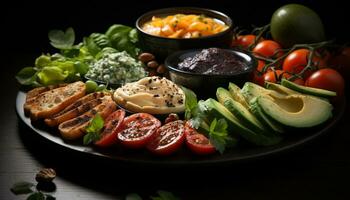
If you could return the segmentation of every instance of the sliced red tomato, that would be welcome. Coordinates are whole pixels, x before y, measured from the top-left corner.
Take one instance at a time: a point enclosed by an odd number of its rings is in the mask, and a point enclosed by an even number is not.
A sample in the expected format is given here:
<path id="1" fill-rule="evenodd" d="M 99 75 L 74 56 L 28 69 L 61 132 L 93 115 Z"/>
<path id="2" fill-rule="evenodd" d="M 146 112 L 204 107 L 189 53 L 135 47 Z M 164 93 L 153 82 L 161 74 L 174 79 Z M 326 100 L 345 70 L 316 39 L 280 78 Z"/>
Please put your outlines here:
<path id="1" fill-rule="evenodd" d="M 153 138 L 147 146 L 147 149 L 154 153 L 158 155 L 168 155 L 173 153 L 179 149 L 182 145 L 184 141 L 185 137 L 184 130 L 184 123 L 181 119 L 176 121 L 170 122 L 164 125 L 158 129 L 155 133 Z"/>
<path id="2" fill-rule="evenodd" d="M 214 153 L 216 151 L 215 147 L 211 144 L 209 139 L 204 135 L 198 132 L 197 131 L 196 129 L 192 128 L 190 124 L 188 123 L 186 123 L 185 128 L 186 142 L 187 146 L 193 153 L 201 155 L 205 155 Z"/>
<path id="3" fill-rule="evenodd" d="M 125 112 L 123 109 L 119 109 L 108 116 L 105 121 L 104 126 L 103 132 L 101 133 L 101 137 L 97 142 L 96 140 L 95 145 L 102 147 L 105 147 L 110 146 L 116 143 L 118 134 L 122 129 L 122 124 L 125 116 Z"/>
<path id="4" fill-rule="evenodd" d="M 141 148 L 145 146 L 151 139 L 157 128 L 161 127 L 161 123 L 158 119 L 151 115 L 146 113 L 137 113 L 125 118 L 123 123 L 123 127 L 124 129 L 118 134 L 118 138 L 121 143 L 122 144 L 127 147 L 135 149 L 136 148 Z"/>

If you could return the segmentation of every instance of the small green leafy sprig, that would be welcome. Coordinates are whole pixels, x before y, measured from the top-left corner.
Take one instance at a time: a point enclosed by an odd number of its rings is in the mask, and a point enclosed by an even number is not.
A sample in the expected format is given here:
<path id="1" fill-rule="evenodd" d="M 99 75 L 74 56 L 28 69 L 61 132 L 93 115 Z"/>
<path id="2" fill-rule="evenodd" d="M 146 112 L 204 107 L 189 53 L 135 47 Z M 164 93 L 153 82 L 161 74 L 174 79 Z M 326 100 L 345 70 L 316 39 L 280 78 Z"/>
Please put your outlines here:
<path id="1" fill-rule="evenodd" d="M 12 193 L 16 195 L 22 195 L 29 194 L 29 196 L 25 199 L 30 200 L 53 200 L 57 199 L 53 196 L 43 191 L 38 190 L 34 183 L 23 181 L 22 182 L 18 182 L 13 185 L 10 190 L 11 190 Z"/>

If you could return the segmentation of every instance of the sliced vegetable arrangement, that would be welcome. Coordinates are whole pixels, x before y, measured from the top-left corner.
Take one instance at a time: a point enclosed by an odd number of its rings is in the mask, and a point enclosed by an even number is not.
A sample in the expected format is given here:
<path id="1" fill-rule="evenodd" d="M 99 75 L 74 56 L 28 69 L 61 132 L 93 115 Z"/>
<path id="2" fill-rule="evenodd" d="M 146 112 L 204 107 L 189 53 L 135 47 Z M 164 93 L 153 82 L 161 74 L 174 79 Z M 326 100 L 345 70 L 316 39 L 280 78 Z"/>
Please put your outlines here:
<path id="1" fill-rule="evenodd" d="M 93 33 L 75 45 L 75 35 L 72 28 L 68 28 L 65 32 L 56 30 L 49 32 L 50 44 L 60 51 L 54 54 L 43 54 L 36 59 L 34 67 L 23 68 L 16 77 L 21 84 L 37 88 L 28 92 L 24 107 L 25 113 L 32 121 L 43 120 L 49 127 L 56 127 L 64 140 L 82 140 L 83 144 L 102 148 L 115 147 L 137 150 L 144 149 L 156 155 L 164 156 L 176 153 L 185 146 L 194 154 L 205 155 L 217 152 L 224 153 L 226 149 L 233 148 L 246 143 L 259 146 L 276 145 L 289 135 L 291 131 L 318 126 L 331 118 L 333 107 L 331 103 L 339 100 L 344 93 L 344 80 L 337 68 L 347 54 L 344 48 L 333 56 L 329 41 L 324 41 L 323 25 L 316 13 L 306 7 L 292 4 L 278 9 L 272 17 L 270 24 L 245 35 L 237 34 L 231 46 L 249 51 L 258 59 L 258 65 L 251 79 L 241 87 L 232 82 L 227 82 L 226 87 L 217 87 L 216 94 L 200 101 L 194 92 L 173 82 L 166 77 L 152 76 L 154 74 L 167 76 L 165 68 L 151 53 L 143 52 L 139 46 L 136 29 L 122 25 L 113 25 L 104 33 Z M 210 19 L 195 15 L 175 15 L 163 19 L 155 18 L 144 26 L 150 28 L 158 27 L 158 23 L 164 23 L 165 27 L 191 21 L 192 25 L 184 27 L 188 29 L 201 22 L 204 27 L 207 22 L 215 27 Z M 312 23 L 317 33 L 301 30 L 290 34 L 291 27 L 306 27 L 300 21 L 293 18 L 299 11 L 303 11 L 304 23 Z M 225 60 L 224 50 L 216 48 L 213 54 Z M 173 37 L 184 37 L 173 32 L 162 36 Z M 118 85 L 116 90 L 109 90 L 109 85 Z M 196 60 L 209 54 L 205 50 Z M 159 114 L 167 116 L 163 123 Z M 235 64 L 230 61 L 228 68 Z M 280 14 L 282 11 L 288 18 Z M 223 31 L 224 27 L 216 32 Z M 271 36 L 267 34 L 271 30 Z"/>

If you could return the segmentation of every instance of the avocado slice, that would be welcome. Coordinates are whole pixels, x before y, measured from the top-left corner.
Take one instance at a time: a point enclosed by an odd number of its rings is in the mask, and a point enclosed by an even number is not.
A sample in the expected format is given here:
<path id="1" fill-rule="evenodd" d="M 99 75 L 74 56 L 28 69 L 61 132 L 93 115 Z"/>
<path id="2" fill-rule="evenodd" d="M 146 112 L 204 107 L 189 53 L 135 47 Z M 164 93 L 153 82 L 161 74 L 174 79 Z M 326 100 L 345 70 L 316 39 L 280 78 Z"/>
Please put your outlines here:
<path id="1" fill-rule="evenodd" d="M 282 85 L 290 89 L 300 92 L 300 93 L 312 95 L 320 97 L 334 97 L 336 96 L 336 92 L 331 91 L 322 89 L 315 88 L 303 86 L 299 85 L 287 80 L 288 79 L 282 79 L 281 82 Z"/>
<path id="2" fill-rule="evenodd" d="M 281 94 L 286 95 L 300 94 L 302 94 L 294 90 L 292 90 L 286 87 L 279 84 L 274 83 L 270 82 L 265 82 L 265 87 L 270 90 L 273 90 Z"/>
<path id="3" fill-rule="evenodd" d="M 255 97 L 251 102 L 251 106 L 250 108 L 251 110 L 254 114 L 265 126 L 270 128 L 273 131 L 279 133 L 283 133 L 284 131 L 284 129 L 282 125 L 269 117 L 269 116 L 265 114 L 257 104 L 257 97 Z"/>
<path id="4" fill-rule="evenodd" d="M 230 82 L 228 88 L 231 95 L 233 99 L 234 100 L 240 103 L 245 107 L 248 109 L 249 109 L 249 106 L 243 95 L 241 93 L 241 89 L 235 84 Z"/>
<path id="5" fill-rule="evenodd" d="M 316 126 L 324 122 L 329 119 L 332 115 L 332 110 L 333 108 L 331 104 L 319 98 L 307 95 L 290 95 L 285 98 L 279 99 L 278 98 L 274 99 L 267 98 L 266 96 L 261 96 L 257 97 L 256 102 L 256 106 L 258 106 L 265 115 L 282 124 L 291 127 L 295 127 L 299 128 Z"/>
<path id="6" fill-rule="evenodd" d="M 241 91 L 242 96 L 244 97 L 247 102 L 251 105 L 251 100 L 255 98 L 255 97 L 262 96 L 260 95 L 266 96 L 272 99 L 275 98 L 285 98 L 283 97 L 287 96 L 282 93 L 277 92 L 273 90 L 269 90 L 264 88 L 259 85 L 250 82 L 246 82 L 243 87 Z"/>
<path id="7" fill-rule="evenodd" d="M 266 129 L 248 109 L 240 103 L 234 100 L 233 99 L 229 91 L 221 87 L 220 86 L 217 90 L 216 94 L 218 101 L 228 109 L 235 116 L 241 121 L 249 128 L 254 131 L 258 133 L 264 133 Z"/>
<path id="8" fill-rule="evenodd" d="M 254 132 L 246 127 L 228 110 L 225 107 L 215 100 L 211 98 L 210 98 L 205 101 L 206 107 L 207 107 L 209 112 L 218 119 L 223 118 L 227 121 L 230 130 L 237 133 L 247 140 L 254 144 L 259 145 L 265 146 L 272 145 L 279 143 L 281 141 L 281 137 L 277 136 L 272 136 L 270 137 L 263 134 L 257 133 Z"/>

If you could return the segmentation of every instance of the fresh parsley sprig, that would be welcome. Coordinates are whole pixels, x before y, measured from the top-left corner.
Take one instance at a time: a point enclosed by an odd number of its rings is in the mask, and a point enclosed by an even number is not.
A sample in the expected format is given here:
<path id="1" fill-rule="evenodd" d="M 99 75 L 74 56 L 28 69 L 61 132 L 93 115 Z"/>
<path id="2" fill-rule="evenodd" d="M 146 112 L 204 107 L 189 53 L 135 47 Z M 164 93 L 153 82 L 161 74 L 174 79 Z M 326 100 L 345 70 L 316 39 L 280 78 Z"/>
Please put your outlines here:
<path id="1" fill-rule="evenodd" d="M 96 114 L 94 118 L 90 121 L 89 125 L 85 128 L 87 134 L 84 136 L 83 141 L 84 145 L 87 145 L 100 139 L 101 135 L 100 134 L 102 130 L 104 125 L 104 121 L 100 114 Z"/>

